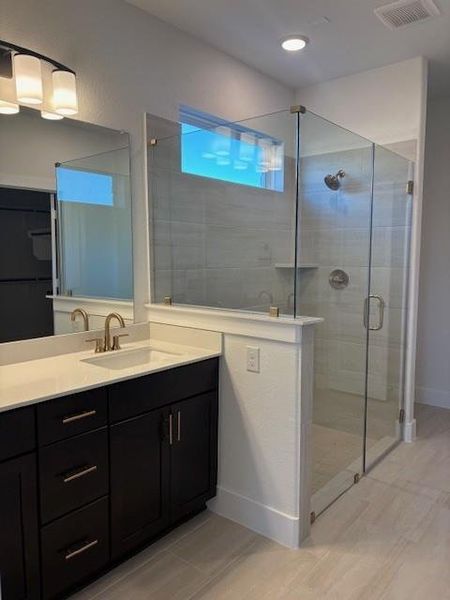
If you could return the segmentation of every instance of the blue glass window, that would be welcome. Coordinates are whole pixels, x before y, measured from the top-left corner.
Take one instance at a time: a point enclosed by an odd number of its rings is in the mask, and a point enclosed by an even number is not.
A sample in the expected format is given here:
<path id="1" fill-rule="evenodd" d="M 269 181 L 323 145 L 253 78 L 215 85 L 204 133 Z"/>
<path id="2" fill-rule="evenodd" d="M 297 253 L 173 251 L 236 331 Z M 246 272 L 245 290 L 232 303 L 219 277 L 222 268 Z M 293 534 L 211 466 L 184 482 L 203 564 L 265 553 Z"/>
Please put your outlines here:
<path id="1" fill-rule="evenodd" d="M 237 124 L 229 123 L 195 111 L 190 113 L 185 108 L 181 112 L 181 171 L 185 173 L 248 186 L 282 192 L 284 175 L 284 143 L 262 133 L 248 129 Z"/>
<path id="2" fill-rule="evenodd" d="M 61 166 L 57 168 L 57 195 L 59 201 L 108 206 L 114 206 L 113 176 L 101 173 L 81 170 Z"/>

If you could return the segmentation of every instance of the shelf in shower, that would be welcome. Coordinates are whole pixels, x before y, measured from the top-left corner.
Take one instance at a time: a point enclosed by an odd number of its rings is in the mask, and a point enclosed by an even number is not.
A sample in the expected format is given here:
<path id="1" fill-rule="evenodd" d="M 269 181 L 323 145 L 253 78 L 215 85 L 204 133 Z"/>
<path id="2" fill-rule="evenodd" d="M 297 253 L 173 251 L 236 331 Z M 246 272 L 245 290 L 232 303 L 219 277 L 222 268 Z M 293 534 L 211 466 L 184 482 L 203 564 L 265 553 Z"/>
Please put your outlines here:
<path id="1" fill-rule="evenodd" d="M 309 263 L 298 263 L 297 265 L 297 269 L 314 269 L 318 268 L 319 264 Z M 274 268 L 281 269 L 294 269 L 295 267 L 294 263 L 276 263 Z"/>

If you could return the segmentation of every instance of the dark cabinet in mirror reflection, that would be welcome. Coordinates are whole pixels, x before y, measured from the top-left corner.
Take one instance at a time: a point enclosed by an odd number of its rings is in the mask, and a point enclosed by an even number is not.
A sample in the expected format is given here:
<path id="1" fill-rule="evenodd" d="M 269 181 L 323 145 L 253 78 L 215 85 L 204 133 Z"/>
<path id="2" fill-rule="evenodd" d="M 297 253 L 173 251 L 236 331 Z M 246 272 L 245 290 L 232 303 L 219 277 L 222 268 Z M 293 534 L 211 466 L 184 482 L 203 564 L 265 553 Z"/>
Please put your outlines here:
<path id="1" fill-rule="evenodd" d="M 52 254 L 51 231 L 51 199 L 49 193 L 0 187 L 0 342 L 4 342 L 52 335 L 54 330 L 52 304 L 46 296 L 52 293 Z"/>

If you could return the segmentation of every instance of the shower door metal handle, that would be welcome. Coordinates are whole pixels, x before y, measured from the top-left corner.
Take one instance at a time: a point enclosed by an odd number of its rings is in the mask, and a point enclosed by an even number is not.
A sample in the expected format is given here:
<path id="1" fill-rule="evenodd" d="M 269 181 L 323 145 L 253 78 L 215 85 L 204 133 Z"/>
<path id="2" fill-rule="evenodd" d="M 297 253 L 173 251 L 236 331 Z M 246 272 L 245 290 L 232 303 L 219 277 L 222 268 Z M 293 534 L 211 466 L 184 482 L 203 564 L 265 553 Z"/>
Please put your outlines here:
<path id="1" fill-rule="evenodd" d="M 365 298 L 364 304 L 363 323 L 365 328 L 371 331 L 377 331 L 382 329 L 384 322 L 384 315 L 385 303 L 384 298 L 376 294 L 372 294 Z M 378 324 L 375 326 L 370 326 L 370 299 L 376 300 L 378 304 L 379 315 Z"/>

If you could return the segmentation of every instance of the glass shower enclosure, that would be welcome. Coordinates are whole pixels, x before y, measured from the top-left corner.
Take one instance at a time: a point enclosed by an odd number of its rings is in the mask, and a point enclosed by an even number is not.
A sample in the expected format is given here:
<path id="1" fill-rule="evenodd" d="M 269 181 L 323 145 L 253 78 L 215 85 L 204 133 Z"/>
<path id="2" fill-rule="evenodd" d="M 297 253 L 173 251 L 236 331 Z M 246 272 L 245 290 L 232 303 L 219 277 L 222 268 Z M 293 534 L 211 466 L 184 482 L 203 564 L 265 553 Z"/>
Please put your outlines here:
<path id="1" fill-rule="evenodd" d="M 128 300 L 133 298 L 131 207 L 129 148 L 125 147 L 56 164 L 56 177 L 57 187 L 56 198 L 58 218 L 58 250 L 59 294 L 64 296 L 90 297 Z"/>
<path id="2" fill-rule="evenodd" d="M 271 307 L 279 310 L 280 318 L 312 316 L 324 319 L 316 328 L 312 449 L 312 510 L 318 515 L 399 441 L 401 433 L 406 326 L 409 245 L 412 201 L 409 184 L 414 166 L 409 159 L 377 145 L 299 106 L 292 109 L 233 123 L 195 116 L 178 123 L 164 122 L 164 135 L 149 141 L 148 167 L 153 243 L 152 287 L 153 301 L 231 310 L 269 313 Z"/>

